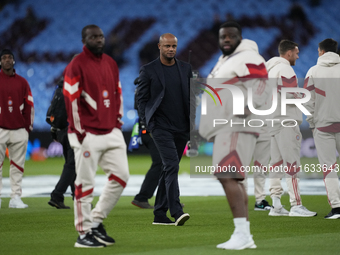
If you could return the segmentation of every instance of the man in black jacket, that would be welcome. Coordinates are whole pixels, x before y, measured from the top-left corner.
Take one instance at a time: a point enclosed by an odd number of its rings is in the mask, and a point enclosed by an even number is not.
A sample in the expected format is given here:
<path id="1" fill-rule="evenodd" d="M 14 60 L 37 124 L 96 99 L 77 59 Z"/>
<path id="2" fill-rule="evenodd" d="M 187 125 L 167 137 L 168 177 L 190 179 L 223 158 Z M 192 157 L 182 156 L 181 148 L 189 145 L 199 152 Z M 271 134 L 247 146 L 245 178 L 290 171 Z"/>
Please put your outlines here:
<path id="1" fill-rule="evenodd" d="M 68 127 L 67 124 L 67 114 L 64 105 L 56 105 L 53 107 L 60 107 L 58 110 L 60 111 L 59 118 L 63 119 L 55 119 L 54 115 L 52 120 L 49 111 L 47 114 L 47 119 L 49 124 L 51 124 L 51 134 L 53 139 L 61 144 L 63 148 L 63 153 L 65 161 L 62 173 L 59 180 L 51 194 L 51 198 L 48 203 L 49 205 L 58 209 L 70 209 L 70 207 L 64 204 L 64 195 L 69 185 L 72 193 L 72 197 L 74 197 L 74 189 L 75 191 L 74 183 L 76 175 L 75 170 L 75 162 L 73 149 L 70 146 L 67 134 Z M 64 79 L 62 77 L 57 84 L 57 89 L 61 89 L 61 93 L 59 93 L 61 104 L 65 104 L 64 101 L 62 91 Z M 51 108 L 53 103 L 54 97 L 51 104 Z"/>
<path id="2" fill-rule="evenodd" d="M 136 195 L 131 203 L 134 205 L 143 209 L 154 209 L 154 206 L 151 206 L 148 201 L 153 195 L 158 185 L 159 178 L 162 171 L 162 160 L 159 153 L 157 148 L 149 132 L 143 127 L 141 134 L 142 144 L 148 148 L 152 161 L 151 167 L 146 174 L 140 189 L 139 193 Z M 138 112 L 137 103 L 137 97 L 135 94 L 135 108 Z M 138 86 L 138 76 L 133 83 Z"/>
<path id="3" fill-rule="evenodd" d="M 163 170 L 160 176 L 154 211 L 154 220 L 153 224 L 160 225 L 182 225 L 190 218 L 189 214 L 183 212 L 179 197 L 178 175 L 179 167 L 179 163 L 189 137 L 189 132 L 193 126 L 192 117 L 190 120 L 190 108 L 195 109 L 194 101 L 189 99 L 192 95 L 190 88 L 190 79 L 192 75 L 190 64 L 177 60 L 175 57 L 177 46 L 177 38 L 171 34 L 167 33 L 160 36 L 158 47 L 160 51 L 160 57 L 140 69 L 139 81 L 137 92 L 138 111 L 140 116 L 141 128 L 147 128 L 150 132 L 161 156 L 163 165 Z M 172 217 L 175 218 L 175 222 L 171 221 L 166 215 L 168 208 Z"/>

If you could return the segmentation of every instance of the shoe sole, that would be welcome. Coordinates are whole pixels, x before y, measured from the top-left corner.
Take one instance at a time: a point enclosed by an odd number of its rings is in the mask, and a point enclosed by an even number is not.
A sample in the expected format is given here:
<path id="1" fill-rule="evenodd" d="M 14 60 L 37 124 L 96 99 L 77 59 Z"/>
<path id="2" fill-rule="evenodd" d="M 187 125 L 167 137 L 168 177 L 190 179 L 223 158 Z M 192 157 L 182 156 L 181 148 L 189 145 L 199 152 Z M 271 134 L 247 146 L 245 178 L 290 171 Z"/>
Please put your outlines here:
<path id="1" fill-rule="evenodd" d="M 247 244 L 236 249 L 230 249 L 222 247 L 218 247 L 217 245 L 217 248 L 227 250 L 243 250 L 248 248 L 251 249 L 256 249 L 257 247 L 255 243 L 253 242 L 248 244 Z"/>
<path id="2" fill-rule="evenodd" d="M 254 208 L 255 211 L 269 211 L 270 209 L 271 208 L 266 209 L 266 208 L 261 209 L 263 208 Z"/>
<path id="3" fill-rule="evenodd" d="M 133 202 L 131 202 L 131 204 L 142 209 L 154 209 L 154 207 L 153 206 L 149 207 L 142 207 L 138 205 Z"/>
<path id="4" fill-rule="evenodd" d="M 153 222 L 152 225 L 165 225 L 163 226 L 168 225 L 175 225 L 175 223 L 163 223 L 157 222 Z"/>
<path id="5" fill-rule="evenodd" d="M 64 207 L 66 208 L 60 207 L 55 203 L 50 201 L 49 200 L 48 204 L 53 207 L 56 207 L 58 209 L 70 209 L 70 207 Z"/>
<path id="6" fill-rule="evenodd" d="M 317 216 L 317 213 L 313 215 L 305 215 L 293 213 L 289 213 L 289 216 L 292 217 L 312 217 Z"/>
<path id="7" fill-rule="evenodd" d="M 29 207 L 27 206 L 22 207 L 18 206 L 9 205 L 9 208 L 20 209 L 24 209 Z"/>
<path id="8" fill-rule="evenodd" d="M 76 242 L 74 245 L 75 248 L 103 248 L 106 246 L 102 245 L 104 246 L 89 246 L 80 244 Z"/>
<path id="9" fill-rule="evenodd" d="M 190 217 L 190 215 L 188 214 L 184 214 L 176 220 L 175 225 L 176 226 L 180 226 L 184 225 L 184 224 Z"/>
<path id="10" fill-rule="evenodd" d="M 267 214 L 270 216 L 289 216 L 289 214 L 282 214 L 272 213 Z"/>
<path id="11" fill-rule="evenodd" d="M 326 216 L 323 218 L 328 219 L 340 219 L 340 214 L 336 214 L 334 215 L 328 217 Z"/>
<path id="12" fill-rule="evenodd" d="M 106 244 L 104 245 L 110 246 L 115 244 L 115 242 L 111 243 L 113 242 L 109 242 L 105 241 L 98 237 L 94 235 L 95 239 L 101 243 Z"/>

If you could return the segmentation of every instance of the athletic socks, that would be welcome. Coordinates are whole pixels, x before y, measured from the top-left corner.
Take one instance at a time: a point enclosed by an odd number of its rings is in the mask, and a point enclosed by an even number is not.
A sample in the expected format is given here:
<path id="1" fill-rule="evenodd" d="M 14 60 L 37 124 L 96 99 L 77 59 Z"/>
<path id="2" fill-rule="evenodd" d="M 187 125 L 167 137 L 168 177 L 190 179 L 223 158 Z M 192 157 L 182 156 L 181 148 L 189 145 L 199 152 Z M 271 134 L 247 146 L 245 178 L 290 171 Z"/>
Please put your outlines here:
<path id="1" fill-rule="evenodd" d="M 240 217 L 242 218 L 235 218 L 233 219 L 235 228 L 234 233 L 238 232 L 247 233 L 245 234 L 250 233 L 249 226 L 249 221 L 248 223 L 245 217 Z"/>
<path id="2" fill-rule="evenodd" d="M 281 208 L 282 206 L 280 199 L 281 198 L 275 197 L 273 195 L 272 200 L 274 209 L 275 208 Z"/>
<path id="3" fill-rule="evenodd" d="M 250 235 L 250 222 L 248 221 L 246 221 L 246 234 L 249 235 Z"/>
<path id="4" fill-rule="evenodd" d="M 97 222 L 92 222 L 92 228 L 96 228 L 101 224 Z M 85 234 L 81 235 L 79 235 L 80 237 L 80 239 L 82 239 L 87 235 Z"/>
<path id="5" fill-rule="evenodd" d="M 92 228 L 99 228 L 97 227 L 101 224 L 97 222 L 96 222 L 92 222 Z"/>

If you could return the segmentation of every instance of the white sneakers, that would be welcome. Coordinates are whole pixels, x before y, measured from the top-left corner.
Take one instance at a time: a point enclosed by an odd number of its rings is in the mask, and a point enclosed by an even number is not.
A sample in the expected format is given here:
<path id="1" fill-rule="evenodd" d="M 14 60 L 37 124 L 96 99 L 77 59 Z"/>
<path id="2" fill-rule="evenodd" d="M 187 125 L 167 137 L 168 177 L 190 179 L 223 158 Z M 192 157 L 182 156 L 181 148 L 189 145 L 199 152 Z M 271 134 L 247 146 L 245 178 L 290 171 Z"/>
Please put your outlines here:
<path id="1" fill-rule="evenodd" d="M 232 250 L 242 250 L 248 248 L 254 249 L 258 246 L 256 246 L 252 237 L 252 235 L 246 234 L 242 232 L 235 232 L 237 233 L 233 233 L 231 237 L 228 241 L 217 245 L 216 247 L 221 249 Z"/>
<path id="2" fill-rule="evenodd" d="M 17 194 L 15 197 L 10 200 L 9 204 L 9 208 L 26 208 L 29 206 L 25 204 L 24 204 L 20 197 Z"/>
<path id="3" fill-rule="evenodd" d="M 268 215 L 271 216 L 289 216 L 289 212 L 284 208 L 283 207 L 277 208 L 271 207 L 270 211 Z"/>
<path id="4" fill-rule="evenodd" d="M 292 206 L 290 212 L 289 211 L 289 216 L 302 217 L 312 217 L 317 215 L 317 213 L 315 212 L 310 211 L 305 207 L 302 205 L 295 205 L 297 206 Z"/>
<path id="5" fill-rule="evenodd" d="M 283 216 L 302 217 L 312 217 L 317 215 L 317 213 L 315 212 L 310 211 L 305 207 L 302 205 L 295 205 L 297 206 L 292 206 L 290 212 L 289 212 L 285 209 L 282 207 L 278 209 L 273 207 L 270 209 L 269 216 Z"/>

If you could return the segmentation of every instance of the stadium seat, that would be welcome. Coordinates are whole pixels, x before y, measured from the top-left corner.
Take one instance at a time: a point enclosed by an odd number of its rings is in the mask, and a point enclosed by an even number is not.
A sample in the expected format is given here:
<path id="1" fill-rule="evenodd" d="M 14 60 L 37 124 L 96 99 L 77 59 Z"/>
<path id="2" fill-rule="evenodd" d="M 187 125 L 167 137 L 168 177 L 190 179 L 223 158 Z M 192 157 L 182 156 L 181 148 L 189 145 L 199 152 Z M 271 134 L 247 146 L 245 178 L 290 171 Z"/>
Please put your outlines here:
<path id="1" fill-rule="evenodd" d="M 24 44 L 20 49 L 27 56 L 35 56 L 35 62 L 28 64 L 26 59 L 20 59 L 16 65 L 17 71 L 25 76 L 39 97 L 39 101 L 47 101 L 43 103 L 38 102 L 36 106 L 45 108 L 48 102 L 49 95 L 39 96 L 44 93 L 48 94 L 51 87 L 55 81 L 61 74 L 68 62 L 67 57 L 75 52 L 80 52 L 82 48 L 80 37 L 80 32 L 83 26 L 94 23 L 99 25 L 106 35 L 120 24 L 122 20 L 130 21 L 137 20 L 131 27 L 127 26 L 129 33 L 125 38 L 130 44 L 124 50 L 125 63 L 120 69 L 120 78 L 123 86 L 125 112 L 133 106 L 133 92 L 135 88 L 133 81 L 138 74 L 140 62 L 138 57 L 139 51 L 155 34 L 160 35 L 166 32 L 174 33 L 179 39 L 178 56 L 182 53 L 203 30 L 212 28 L 214 20 L 214 15 L 218 14 L 223 22 L 227 13 L 231 14 L 237 19 L 244 17 L 251 19 L 261 17 L 267 22 L 280 22 L 286 19 L 291 6 L 291 1 L 247 0 L 242 1 L 242 9 L 238 0 L 231 0 L 224 4 L 217 0 L 197 1 L 168 1 L 156 0 L 152 1 L 140 0 L 122 1 L 88 0 L 86 5 L 82 0 L 64 0 L 55 1 L 35 0 L 24 0 L 16 7 L 12 4 L 6 4 L 0 12 L 0 35 L 4 36 L 14 22 L 25 17 L 27 7 L 32 7 L 37 18 L 49 20 L 47 26 L 37 35 Z M 315 64 L 316 59 L 315 52 L 318 43 L 322 40 L 333 35 L 334 39 L 340 39 L 337 33 L 340 22 L 338 12 L 340 1 L 333 1 L 331 6 L 322 0 L 318 7 L 310 7 L 306 0 L 301 3 L 309 20 L 317 30 L 315 36 L 309 40 L 308 44 L 301 48 L 300 59 L 295 69 L 299 77 L 304 76 L 309 67 Z M 259 47 L 260 53 L 264 52 L 280 34 L 280 28 L 270 27 L 244 27 L 244 36 L 256 41 Z M 199 58 L 203 64 L 200 68 L 200 73 L 206 76 L 211 69 L 219 55 L 218 51 L 198 50 Z M 35 128 L 45 128 L 44 117 L 36 114 Z M 203 42 L 208 38 L 199 38 L 200 42 L 208 47 L 217 47 L 217 42 Z M 144 21 L 151 18 L 156 21 L 146 28 Z M 27 72 L 30 68 L 34 68 L 34 75 L 28 77 Z M 130 129 L 133 123 L 126 120 L 125 128 Z M 134 38 L 144 26 L 144 30 L 137 40 Z M 324 18 L 315 20 L 315 16 Z M 46 108 L 37 111 L 45 112 Z"/>

